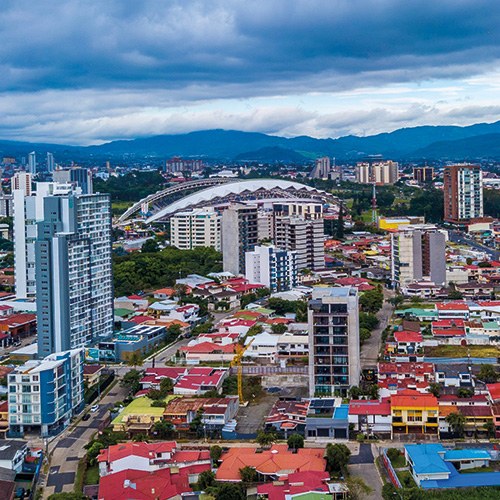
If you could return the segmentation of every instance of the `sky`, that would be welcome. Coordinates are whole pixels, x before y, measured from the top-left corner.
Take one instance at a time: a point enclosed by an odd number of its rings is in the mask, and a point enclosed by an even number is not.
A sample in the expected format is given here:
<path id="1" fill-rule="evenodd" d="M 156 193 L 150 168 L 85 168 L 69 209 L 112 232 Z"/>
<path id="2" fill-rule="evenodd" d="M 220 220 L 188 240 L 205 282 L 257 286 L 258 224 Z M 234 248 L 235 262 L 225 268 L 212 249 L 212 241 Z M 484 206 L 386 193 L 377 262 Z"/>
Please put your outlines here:
<path id="1" fill-rule="evenodd" d="M 243 0 L 0 0 L 0 139 L 76 144 L 97 144 L 113 140 L 217 128 L 260 132 L 285 136 L 337 137 L 350 134 L 367 135 L 420 125 L 463 125 L 500 120 L 500 2 L 496 0 Z"/>

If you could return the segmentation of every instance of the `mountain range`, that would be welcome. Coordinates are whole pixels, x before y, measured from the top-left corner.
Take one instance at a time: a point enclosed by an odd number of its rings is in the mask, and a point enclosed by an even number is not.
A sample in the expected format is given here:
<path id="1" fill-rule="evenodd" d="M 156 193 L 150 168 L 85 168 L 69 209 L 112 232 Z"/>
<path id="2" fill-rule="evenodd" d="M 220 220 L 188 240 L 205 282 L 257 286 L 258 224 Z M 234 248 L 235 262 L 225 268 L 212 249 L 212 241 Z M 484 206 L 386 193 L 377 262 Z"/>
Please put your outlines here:
<path id="1" fill-rule="evenodd" d="M 226 160 L 270 162 L 303 162 L 319 156 L 326 155 L 342 160 L 354 160 L 369 155 L 380 155 L 384 157 L 399 160 L 437 159 L 458 160 L 500 159 L 500 121 L 492 123 L 482 123 L 464 127 L 454 126 L 424 126 L 398 129 L 392 132 L 362 137 L 350 135 L 334 139 L 318 139 L 307 136 L 288 138 L 252 132 L 216 129 L 173 135 L 162 135 L 126 140 L 117 140 L 100 145 L 83 147 L 57 144 L 44 144 L 0 140 L 0 153 L 4 155 L 25 154 L 33 150 L 42 154 L 47 151 L 74 158 L 89 157 L 99 158 L 124 156 L 133 157 L 159 157 L 164 158 L 172 156 L 197 157 Z"/>

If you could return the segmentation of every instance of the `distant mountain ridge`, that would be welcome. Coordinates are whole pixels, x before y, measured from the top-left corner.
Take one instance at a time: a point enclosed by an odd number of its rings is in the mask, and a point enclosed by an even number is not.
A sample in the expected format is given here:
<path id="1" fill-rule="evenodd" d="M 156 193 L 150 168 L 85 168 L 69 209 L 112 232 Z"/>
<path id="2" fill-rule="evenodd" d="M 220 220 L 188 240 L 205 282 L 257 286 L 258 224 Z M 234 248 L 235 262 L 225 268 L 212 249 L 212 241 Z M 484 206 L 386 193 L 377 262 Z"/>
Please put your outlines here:
<path id="1" fill-rule="evenodd" d="M 214 158 L 228 160 L 251 161 L 270 161 L 299 162 L 322 155 L 327 155 L 342 160 L 355 160 L 367 155 L 381 154 L 385 157 L 400 160 L 445 158 L 453 160 L 488 158 L 496 159 L 500 157 L 500 121 L 492 123 L 480 123 L 465 127 L 453 126 L 424 126 L 398 129 L 392 132 L 363 137 L 350 135 L 334 139 L 318 139 L 307 136 L 288 138 L 259 133 L 217 129 L 191 132 L 185 134 L 163 135 L 127 140 L 116 140 L 101 145 L 84 147 L 8 141 L 0 141 L 0 153 L 6 155 L 14 151 L 49 150 L 68 154 L 100 157 L 130 155 L 140 157 L 148 156 L 163 157 L 177 156 Z"/>

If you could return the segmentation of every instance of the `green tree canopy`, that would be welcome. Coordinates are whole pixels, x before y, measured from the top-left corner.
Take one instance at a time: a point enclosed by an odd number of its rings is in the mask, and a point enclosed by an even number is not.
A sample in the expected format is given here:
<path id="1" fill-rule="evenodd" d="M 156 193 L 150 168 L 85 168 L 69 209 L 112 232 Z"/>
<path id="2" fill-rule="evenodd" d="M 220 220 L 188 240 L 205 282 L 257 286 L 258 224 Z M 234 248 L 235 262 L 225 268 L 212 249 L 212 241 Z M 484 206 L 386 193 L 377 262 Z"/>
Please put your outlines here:
<path id="1" fill-rule="evenodd" d="M 304 447 L 304 437 L 298 433 L 294 433 L 289 436 L 287 440 L 288 447 L 295 450 L 299 449 Z"/>

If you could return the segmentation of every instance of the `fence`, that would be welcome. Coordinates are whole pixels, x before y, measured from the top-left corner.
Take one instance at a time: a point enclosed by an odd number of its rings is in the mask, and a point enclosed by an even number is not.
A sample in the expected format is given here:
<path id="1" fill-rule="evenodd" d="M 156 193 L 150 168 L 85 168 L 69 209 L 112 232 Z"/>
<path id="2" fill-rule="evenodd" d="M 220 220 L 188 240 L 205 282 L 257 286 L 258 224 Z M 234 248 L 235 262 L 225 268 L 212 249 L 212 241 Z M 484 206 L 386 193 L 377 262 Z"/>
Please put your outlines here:
<path id="1" fill-rule="evenodd" d="M 243 375 L 265 376 L 268 375 L 292 375 L 290 374 L 307 375 L 308 373 L 308 366 L 290 366 L 286 367 L 272 366 L 248 366 L 242 365 L 242 371 Z M 234 366 L 231 370 L 231 374 L 236 374 L 238 369 Z"/>
<path id="2" fill-rule="evenodd" d="M 387 455 L 387 450 L 384 448 L 382 451 L 382 460 L 388 474 L 390 480 L 393 485 L 397 488 L 402 488 L 402 486 L 396 473 L 388 456 Z"/>

